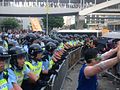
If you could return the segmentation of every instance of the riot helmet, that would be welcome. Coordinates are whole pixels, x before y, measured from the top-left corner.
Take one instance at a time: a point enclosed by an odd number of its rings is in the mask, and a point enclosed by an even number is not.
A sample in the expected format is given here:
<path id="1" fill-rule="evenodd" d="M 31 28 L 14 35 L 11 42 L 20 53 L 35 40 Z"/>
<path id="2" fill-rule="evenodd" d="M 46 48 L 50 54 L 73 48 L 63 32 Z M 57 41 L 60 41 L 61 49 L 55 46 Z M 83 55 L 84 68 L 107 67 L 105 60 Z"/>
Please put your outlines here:
<path id="1" fill-rule="evenodd" d="M 57 48 L 56 44 L 52 42 L 48 42 L 45 47 L 45 49 L 49 52 L 53 53 L 56 48 Z"/>
<path id="2" fill-rule="evenodd" d="M 35 40 L 37 39 L 36 35 L 32 33 L 30 33 L 26 35 L 25 40 L 29 42 L 30 43 L 31 43 Z"/>
<path id="3" fill-rule="evenodd" d="M 21 47 L 19 46 L 18 46 L 11 48 L 8 52 L 10 56 L 11 54 L 11 58 L 10 63 L 13 68 L 14 68 L 15 65 L 17 69 L 22 70 L 24 65 L 24 62 L 26 58 L 26 54 L 27 54 L 25 50 Z M 19 61 L 23 61 L 22 62 L 19 66 Z"/>
<path id="4" fill-rule="evenodd" d="M 7 33 L 3 33 L 1 36 L 1 37 L 3 40 L 7 40 L 8 36 L 8 34 Z"/>
<path id="5" fill-rule="evenodd" d="M 4 40 L 3 42 L 2 38 L 0 38 L 0 46 L 3 46 Z"/>
<path id="6" fill-rule="evenodd" d="M 9 68 L 10 54 L 9 56 L 7 52 L 1 45 L 0 48 L 0 74 L 4 69 Z"/>
<path id="7" fill-rule="evenodd" d="M 28 52 L 30 56 L 30 59 L 32 59 L 36 61 L 37 61 L 41 60 L 43 53 L 43 51 L 39 44 L 33 44 L 29 47 L 29 51 Z"/>

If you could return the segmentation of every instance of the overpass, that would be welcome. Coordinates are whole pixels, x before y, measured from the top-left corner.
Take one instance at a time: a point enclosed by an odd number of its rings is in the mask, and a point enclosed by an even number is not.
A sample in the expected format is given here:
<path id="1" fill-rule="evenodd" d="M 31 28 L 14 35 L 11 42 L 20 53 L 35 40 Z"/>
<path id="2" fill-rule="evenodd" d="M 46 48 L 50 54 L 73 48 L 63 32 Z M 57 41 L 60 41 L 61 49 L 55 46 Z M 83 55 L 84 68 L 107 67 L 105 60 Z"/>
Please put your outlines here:
<path id="1" fill-rule="evenodd" d="M 67 4 L 63 3 L 60 4 L 56 3 L 50 3 L 46 4 L 45 2 L 8 2 L 2 3 L 1 1 L 0 8 L 0 16 L 12 16 L 25 17 L 34 16 L 32 17 L 39 16 L 37 17 L 44 16 L 45 16 L 47 12 L 50 15 L 61 15 L 65 16 L 72 15 L 77 15 L 79 12 L 80 8 L 80 4 L 75 4 L 71 3 Z"/>
<path id="2" fill-rule="evenodd" d="M 0 16 L 7 16 L 11 17 L 9 16 L 22 17 L 30 17 L 28 16 L 33 17 L 38 16 L 38 17 L 42 16 L 42 17 L 46 15 L 48 13 L 50 15 L 60 15 L 64 16 L 73 15 L 92 15 L 90 14 L 95 15 L 120 15 L 120 9 L 110 9 L 106 8 L 120 3 L 120 0 L 109 0 L 111 1 L 107 1 L 97 4 L 92 4 L 84 6 L 80 3 L 59 3 L 47 2 L 49 3 L 43 2 L 0 2 Z"/>
<path id="3" fill-rule="evenodd" d="M 99 11 L 101 10 L 114 5 L 120 4 L 120 0 L 111 0 L 109 1 L 103 2 L 99 4 L 97 4 L 91 7 L 83 9 L 84 10 L 79 11 L 79 15 L 84 15 L 82 16 L 87 15 L 98 11 L 101 12 L 103 11 Z M 113 13 L 115 13 L 117 12 L 112 10 Z M 106 11 L 103 12 L 107 13 Z M 110 12 L 111 11 L 108 12 L 109 14 Z"/>

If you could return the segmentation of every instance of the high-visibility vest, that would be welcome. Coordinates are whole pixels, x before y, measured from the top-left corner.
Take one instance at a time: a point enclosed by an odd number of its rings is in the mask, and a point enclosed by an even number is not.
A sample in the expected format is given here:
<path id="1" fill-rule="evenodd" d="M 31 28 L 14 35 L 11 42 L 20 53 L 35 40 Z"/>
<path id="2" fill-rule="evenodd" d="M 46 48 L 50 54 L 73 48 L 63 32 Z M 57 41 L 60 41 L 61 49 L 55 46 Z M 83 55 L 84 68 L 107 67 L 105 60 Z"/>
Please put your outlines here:
<path id="1" fill-rule="evenodd" d="M 16 76 L 18 85 L 21 86 L 22 82 L 23 82 L 24 76 L 25 67 L 23 67 L 23 70 L 19 71 L 17 71 L 11 68 L 14 72 Z"/>
<path id="2" fill-rule="evenodd" d="M 39 76 L 42 70 L 42 62 L 37 62 L 37 65 L 35 66 L 31 65 L 33 64 L 27 61 L 25 63 L 35 75 L 39 78 Z"/>
<path id="3" fill-rule="evenodd" d="M 53 60 L 50 60 L 49 67 L 50 70 L 54 64 L 55 64 Z"/>
<path id="4" fill-rule="evenodd" d="M 0 80 L 0 90 L 8 90 L 8 87 L 7 82 L 8 84 L 7 79 L 9 78 L 2 77 L 4 78 Z M 6 77 L 8 74 L 7 72 L 3 72 L 3 73 Z"/>
<path id="5" fill-rule="evenodd" d="M 3 46 L 7 51 L 8 49 L 8 43 L 5 41 L 4 40 Z"/>
<path id="6" fill-rule="evenodd" d="M 54 64 L 55 64 L 53 60 L 52 60 L 50 56 L 48 56 L 49 58 L 49 69 L 51 69 Z"/>

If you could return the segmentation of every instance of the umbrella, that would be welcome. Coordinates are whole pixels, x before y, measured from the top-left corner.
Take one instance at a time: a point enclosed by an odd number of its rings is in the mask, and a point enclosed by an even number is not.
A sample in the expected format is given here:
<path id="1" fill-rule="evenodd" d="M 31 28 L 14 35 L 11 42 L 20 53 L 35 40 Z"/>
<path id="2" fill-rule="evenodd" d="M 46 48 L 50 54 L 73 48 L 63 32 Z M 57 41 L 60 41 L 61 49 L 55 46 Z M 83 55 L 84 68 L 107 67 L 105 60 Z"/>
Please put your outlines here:
<path id="1" fill-rule="evenodd" d="M 98 44 L 101 44 L 106 45 L 108 41 L 108 39 L 106 38 L 102 38 L 98 39 Z"/>
<path id="2" fill-rule="evenodd" d="M 116 39 L 120 39 L 120 32 L 109 32 L 109 33 L 102 36 L 103 37 Z"/>

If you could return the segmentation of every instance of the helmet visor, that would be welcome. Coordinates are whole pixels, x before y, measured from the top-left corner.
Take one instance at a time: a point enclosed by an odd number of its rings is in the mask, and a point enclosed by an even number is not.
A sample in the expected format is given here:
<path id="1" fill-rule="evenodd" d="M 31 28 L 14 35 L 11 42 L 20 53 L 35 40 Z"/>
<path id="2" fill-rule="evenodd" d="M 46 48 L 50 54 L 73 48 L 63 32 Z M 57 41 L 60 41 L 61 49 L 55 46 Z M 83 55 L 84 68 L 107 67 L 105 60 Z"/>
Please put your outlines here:
<path id="1" fill-rule="evenodd" d="M 26 53 L 21 53 L 23 54 L 18 54 L 17 57 L 18 58 L 20 59 L 23 58 L 25 59 L 26 57 Z"/>
<path id="2" fill-rule="evenodd" d="M 10 55 L 0 55 L 0 72 L 4 70 L 5 69 L 9 68 L 10 66 Z"/>

